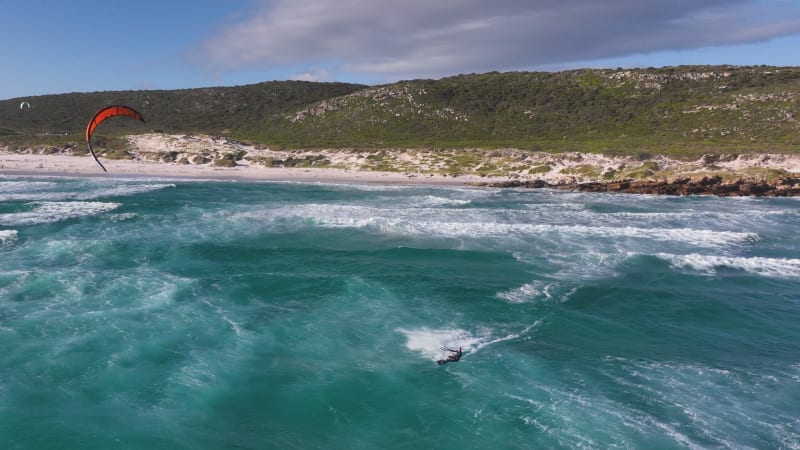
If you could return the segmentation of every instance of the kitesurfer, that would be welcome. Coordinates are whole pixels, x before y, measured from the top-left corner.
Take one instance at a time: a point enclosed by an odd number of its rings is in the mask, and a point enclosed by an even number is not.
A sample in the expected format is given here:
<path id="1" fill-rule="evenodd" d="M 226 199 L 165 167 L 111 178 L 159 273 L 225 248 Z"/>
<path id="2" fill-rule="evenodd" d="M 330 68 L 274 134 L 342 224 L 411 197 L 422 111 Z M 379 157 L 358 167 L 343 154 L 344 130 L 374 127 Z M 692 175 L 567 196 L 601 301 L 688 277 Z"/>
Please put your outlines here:
<path id="1" fill-rule="evenodd" d="M 460 345 L 457 350 L 448 348 L 444 348 L 453 354 L 447 355 L 447 359 L 437 360 L 437 364 L 441 365 L 450 362 L 458 362 L 461 358 L 463 353 Z"/>

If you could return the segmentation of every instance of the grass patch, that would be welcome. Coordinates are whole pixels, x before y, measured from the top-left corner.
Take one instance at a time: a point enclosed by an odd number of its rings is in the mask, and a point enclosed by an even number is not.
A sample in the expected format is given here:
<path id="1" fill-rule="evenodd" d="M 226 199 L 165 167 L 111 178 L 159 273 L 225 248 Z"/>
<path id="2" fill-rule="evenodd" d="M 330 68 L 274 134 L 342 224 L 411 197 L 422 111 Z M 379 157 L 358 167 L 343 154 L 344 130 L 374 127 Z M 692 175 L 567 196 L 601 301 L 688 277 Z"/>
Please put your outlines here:
<path id="1" fill-rule="evenodd" d="M 545 164 L 541 164 L 543 165 L 538 165 L 531 168 L 528 171 L 529 174 L 540 174 L 549 173 L 552 169 L 551 165 Z"/>
<path id="2" fill-rule="evenodd" d="M 646 161 L 639 166 L 622 171 L 623 176 L 626 178 L 639 179 L 643 179 L 653 177 L 656 173 L 660 171 L 659 165 L 654 161 Z"/>
<path id="3" fill-rule="evenodd" d="M 593 178 L 595 179 L 601 177 L 601 169 L 596 166 L 587 164 L 583 164 L 564 168 L 560 172 L 561 174 L 570 175 L 576 175 L 588 178 Z"/>
<path id="4" fill-rule="evenodd" d="M 106 159 L 113 160 L 132 160 L 136 157 L 130 153 L 126 150 L 122 149 L 113 149 L 106 151 L 103 155 Z"/>
<path id="5" fill-rule="evenodd" d="M 221 155 L 213 160 L 212 165 L 215 167 L 223 167 L 227 168 L 236 167 L 237 163 L 232 155 L 226 155 Z"/>

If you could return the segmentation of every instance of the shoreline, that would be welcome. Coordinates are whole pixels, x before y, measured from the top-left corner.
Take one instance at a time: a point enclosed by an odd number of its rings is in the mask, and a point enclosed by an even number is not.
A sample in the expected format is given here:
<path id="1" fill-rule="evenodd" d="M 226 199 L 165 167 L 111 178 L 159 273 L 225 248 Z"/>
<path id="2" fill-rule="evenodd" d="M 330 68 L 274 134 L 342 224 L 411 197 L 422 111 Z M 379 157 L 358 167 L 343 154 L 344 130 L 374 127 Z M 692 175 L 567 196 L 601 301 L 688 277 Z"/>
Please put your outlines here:
<path id="1" fill-rule="evenodd" d="M 452 176 L 433 174 L 421 176 L 392 172 L 354 170 L 331 168 L 272 168 L 248 165 L 239 165 L 227 168 L 214 167 L 209 165 L 183 165 L 172 163 L 141 161 L 124 161 L 102 160 L 109 172 L 103 172 L 91 157 L 60 155 L 32 155 L 0 153 L 0 176 L 44 176 L 67 177 L 112 178 L 156 178 L 193 180 L 267 182 L 332 183 L 351 183 L 401 185 L 465 186 L 487 181 L 496 182 L 510 181 L 507 177 L 487 178 L 475 176 Z"/>
<path id="2" fill-rule="evenodd" d="M 683 160 L 662 156 L 614 156 L 598 154 L 529 152 L 516 149 L 370 149 L 309 149 L 280 150 L 258 147 L 219 137 L 186 135 L 145 134 L 128 136 L 129 148 L 124 151 L 124 159 L 113 159 L 98 155 L 109 172 L 104 172 L 80 146 L 69 145 L 62 148 L 44 147 L 15 150 L 0 146 L 0 175 L 15 176 L 118 177 L 150 177 L 192 180 L 323 183 L 352 183 L 421 186 L 475 186 L 509 188 L 546 188 L 591 192 L 614 192 L 665 195 L 770 196 L 800 196 L 800 155 L 767 154 L 705 155 L 695 160 Z"/>

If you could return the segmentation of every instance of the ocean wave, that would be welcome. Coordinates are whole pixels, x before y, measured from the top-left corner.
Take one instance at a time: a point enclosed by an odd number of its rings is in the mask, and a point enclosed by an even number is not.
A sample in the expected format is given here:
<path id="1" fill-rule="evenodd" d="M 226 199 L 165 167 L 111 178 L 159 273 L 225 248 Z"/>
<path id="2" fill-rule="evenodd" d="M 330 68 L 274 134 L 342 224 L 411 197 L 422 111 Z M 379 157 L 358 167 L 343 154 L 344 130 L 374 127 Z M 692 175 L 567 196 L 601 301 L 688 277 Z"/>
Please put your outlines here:
<path id="1" fill-rule="evenodd" d="M 678 242 L 706 248 L 721 248 L 758 241 L 760 237 L 757 233 L 708 229 L 623 226 L 533 223 L 537 218 L 509 216 L 509 210 L 436 208 L 432 207 L 406 208 L 384 208 L 355 205 L 308 204 L 270 211 L 271 217 L 296 218 L 313 221 L 317 226 L 335 228 L 370 228 L 387 233 L 443 237 L 506 238 L 511 235 L 530 237 L 553 235 L 588 238 L 612 238 L 639 239 L 664 242 Z M 497 221 L 498 217 L 507 221 Z"/>
<path id="2" fill-rule="evenodd" d="M 760 370 L 750 373 L 694 363 L 640 361 L 614 357 L 606 357 L 592 365 L 592 372 L 600 377 L 597 383 L 606 383 L 613 388 L 597 391 L 569 387 L 543 380 L 525 389 L 509 389 L 505 397 L 520 402 L 516 410 L 523 422 L 550 436 L 565 447 L 597 446 L 596 435 L 583 426 L 576 426 L 575 417 L 588 417 L 595 426 L 605 430 L 619 447 L 636 447 L 644 436 L 661 436 L 677 447 L 697 449 L 712 447 L 727 448 L 742 447 L 741 436 L 745 442 L 782 442 L 792 449 L 794 417 L 770 405 L 770 398 L 777 386 L 786 381 L 780 377 L 764 377 Z M 622 394 L 627 398 L 645 399 L 648 407 L 643 409 L 638 402 L 620 401 Z M 745 428 L 740 424 L 753 424 Z M 723 418 L 720 411 L 726 411 Z"/>
<path id="3" fill-rule="evenodd" d="M 175 184 L 138 184 L 94 185 L 67 186 L 68 190 L 50 191 L 53 186 L 60 186 L 55 183 L 47 182 L 5 182 L 10 185 L 5 187 L 0 186 L 0 201 L 24 201 L 33 202 L 79 200 L 92 200 L 107 197 L 125 197 L 175 187 Z"/>
<path id="4" fill-rule="evenodd" d="M 410 197 L 408 200 L 409 204 L 427 207 L 441 206 L 454 205 L 454 206 L 471 204 L 472 200 L 466 199 L 457 199 L 445 197 L 429 195 L 421 196 Z"/>
<path id="5" fill-rule="evenodd" d="M 773 408 L 768 399 L 776 387 L 784 385 L 796 371 L 790 370 L 733 370 L 696 363 L 686 363 L 667 361 L 640 361 L 616 358 L 611 366 L 624 369 L 621 375 L 618 369 L 609 370 L 602 365 L 598 371 L 630 392 L 638 392 L 649 397 L 654 402 L 681 412 L 685 420 L 699 430 L 706 430 L 704 438 L 716 441 L 721 446 L 728 448 L 737 447 L 729 440 L 735 426 L 730 424 L 752 423 L 766 431 L 777 441 L 787 444 L 794 442 L 797 436 L 793 431 L 794 417 Z M 720 422 L 719 411 L 725 410 L 727 421 Z M 745 402 L 740 401 L 740 395 L 753 400 Z"/>
<path id="6" fill-rule="evenodd" d="M 12 243 L 16 240 L 17 236 L 17 230 L 0 230 L 0 245 L 3 245 Z"/>
<path id="7" fill-rule="evenodd" d="M 496 293 L 496 297 L 509 303 L 529 303 L 541 299 L 550 300 L 553 295 L 553 289 L 558 283 L 546 283 L 539 280 L 532 281 L 534 282 L 524 284 L 521 286 L 507 291 Z"/>
<path id="8" fill-rule="evenodd" d="M 554 226 L 553 228 L 560 231 L 587 236 L 605 236 L 635 238 L 643 238 L 658 241 L 667 241 L 680 242 L 703 247 L 715 247 L 752 242 L 759 240 L 759 234 L 751 232 L 719 231 L 715 230 L 686 228 L 665 228 L 615 227 L 602 226 L 594 227 L 579 225 L 572 226 Z"/>
<path id="9" fill-rule="evenodd" d="M 104 197 L 126 197 L 171 188 L 175 188 L 176 184 L 121 184 L 94 190 L 89 192 L 77 194 L 75 198 L 79 200 L 89 200 Z"/>
<path id="10" fill-rule="evenodd" d="M 0 181 L 0 194 L 4 193 L 27 192 L 32 189 L 43 188 L 51 188 L 59 185 L 55 182 L 33 181 Z"/>
<path id="11" fill-rule="evenodd" d="M 355 190 L 365 192 L 414 192 L 429 191 L 433 189 L 444 194 L 449 194 L 464 195 L 474 197 L 489 197 L 505 191 L 499 188 L 492 188 L 480 187 L 482 188 L 459 186 L 438 186 L 434 188 L 424 185 L 406 185 L 390 184 L 368 183 L 347 183 L 343 182 L 330 184 L 322 183 L 327 187 L 333 189 L 351 191 Z"/>
<path id="12" fill-rule="evenodd" d="M 695 254 L 678 255 L 672 254 L 660 253 L 655 256 L 670 263 L 673 267 L 692 270 L 710 275 L 716 274 L 719 269 L 728 268 L 743 271 L 760 276 L 780 278 L 800 278 L 800 259 L 755 257 L 736 257 Z"/>
<path id="13" fill-rule="evenodd" d="M 316 183 L 324 186 L 332 190 L 373 192 L 399 192 L 420 190 L 426 188 L 421 186 L 388 184 L 370 183 L 346 182 L 341 182 L 337 183 Z M 289 182 L 292 184 L 303 184 L 310 184 L 306 182 Z"/>
<path id="14" fill-rule="evenodd" d="M 64 220 L 81 217 L 95 215 L 118 208 L 121 204 L 120 203 L 98 202 L 35 202 L 36 207 L 29 211 L 13 213 L 0 214 L 0 224 L 14 226 L 57 222 Z"/>
<path id="15" fill-rule="evenodd" d="M 133 219 L 137 217 L 138 216 L 136 213 L 132 213 L 128 213 L 114 214 L 109 216 L 109 218 L 113 221 L 117 222 L 118 221 L 124 221 Z"/>
<path id="16" fill-rule="evenodd" d="M 543 211 L 549 214 L 558 210 L 567 210 L 573 212 L 586 211 L 586 205 L 580 203 L 562 202 L 552 202 L 550 203 L 530 203 L 524 204 L 524 208 L 530 210 L 540 212 L 538 211 Z"/>

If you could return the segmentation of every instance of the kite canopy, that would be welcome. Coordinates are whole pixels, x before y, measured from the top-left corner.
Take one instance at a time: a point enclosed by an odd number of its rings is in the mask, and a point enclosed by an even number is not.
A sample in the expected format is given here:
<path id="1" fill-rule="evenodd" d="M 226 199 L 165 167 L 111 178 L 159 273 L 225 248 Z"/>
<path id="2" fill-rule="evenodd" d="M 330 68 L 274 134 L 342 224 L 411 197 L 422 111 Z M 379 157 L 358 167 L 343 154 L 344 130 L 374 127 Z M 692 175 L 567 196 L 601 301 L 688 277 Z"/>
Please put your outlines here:
<path id="1" fill-rule="evenodd" d="M 27 110 L 31 108 L 30 102 L 24 101 L 20 103 L 20 110 Z"/>
<path id="2" fill-rule="evenodd" d="M 122 105 L 113 105 L 100 109 L 88 123 L 85 132 L 85 138 L 90 152 L 95 160 L 102 169 L 106 172 L 108 172 L 98 159 L 93 150 L 91 142 L 91 138 L 96 128 L 105 120 L 117 116 L 126 116 L 145 122 L 140 113 L 130 107 Z"/>

